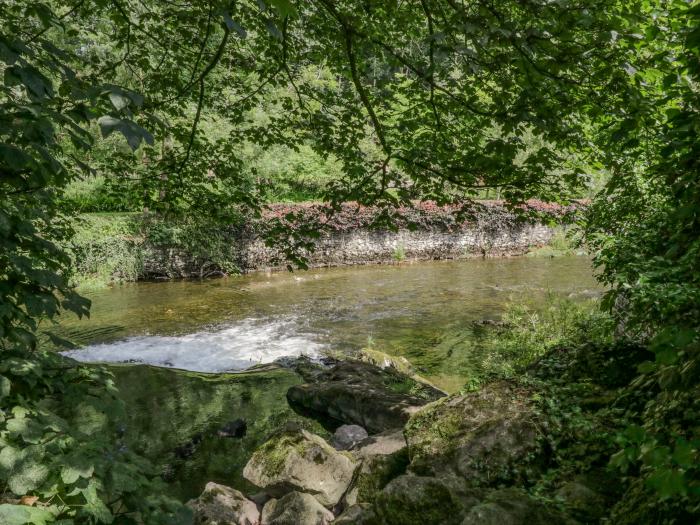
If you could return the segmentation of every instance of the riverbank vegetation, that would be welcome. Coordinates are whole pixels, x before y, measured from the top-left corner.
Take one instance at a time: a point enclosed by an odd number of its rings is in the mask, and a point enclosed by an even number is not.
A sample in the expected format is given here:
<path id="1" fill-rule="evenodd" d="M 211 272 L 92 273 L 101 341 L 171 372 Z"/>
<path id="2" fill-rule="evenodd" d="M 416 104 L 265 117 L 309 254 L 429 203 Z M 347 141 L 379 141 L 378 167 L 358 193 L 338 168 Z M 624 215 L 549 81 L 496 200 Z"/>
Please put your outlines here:
<path id="1" fill-rule="evenodd" d="M 231 1 L 186 2 L 122 0 L 0 2 L 0 356 L 0 520 L 9 523 L 186 523 L 192 516 L 180 502 L 159 496 L 158 477 L 145 460 L 124 447 L 109 415 L 115 413 L 112 378 L 104 370 L 75 364 L 37 347 L 37 335 L 66 311 L 88 316 L 90 303 L 73 289 L 70 252 L 75 211 L 148 212 L 158 221 L 178 217 L 192 227 L 159 233 L 188 239 L 208 232 L 207 227 L 257 216 L 269 200 L 324 199 L 331 215 L 349 201 L 379 207 L 376 224 L 393 224 L 399 207 L 427 200 L 467 210 L 477 198 L 498 197 L 515 210 L 530 198 L 566 203 L 596 191 L 580 226 L 607 293 L 601 305 L 615 323 L 609 352 L 585 344 L 574 354 L 584 362 L 596 355 L 626 363 L 626 375 L 603 417 L 614 420 L 595 456 L 587 448 L 561 468 L 608 464 L 624 473 L 623 493 L 612 507 L 612 522 L 667 523 L 697 521 L 700 493 L 698 407 L 700 328 L 700 241 L 699 128 L 700 4 L 687 0 L 562 2 L 478 1 L 361 2 Z M 284 216 L 275 232 L 291 262 L 304 267 L 303 251 L 318 235 L 317 224 L 301 225 Z M 596 424 L 567 416 L 559 419 L 573 449 L 578 428 L 596 428 Z M 564 403 L 563 415 L 579 411 L 563 386 L 544 397 Z M 95 276 L 113 270 L 86 251 L 85 262 Z M 118 235 L 130 226 L 117 221 L 104 227 Z M 559 361 L 554 369 L 575 372 L 575 362 Z M 654 357 L 637 361 L 640 344 Z M 133 260 L 124 260 L 119 271 L 133 272 Z M 585 384 L 598 378 L 576 376 Z"/>

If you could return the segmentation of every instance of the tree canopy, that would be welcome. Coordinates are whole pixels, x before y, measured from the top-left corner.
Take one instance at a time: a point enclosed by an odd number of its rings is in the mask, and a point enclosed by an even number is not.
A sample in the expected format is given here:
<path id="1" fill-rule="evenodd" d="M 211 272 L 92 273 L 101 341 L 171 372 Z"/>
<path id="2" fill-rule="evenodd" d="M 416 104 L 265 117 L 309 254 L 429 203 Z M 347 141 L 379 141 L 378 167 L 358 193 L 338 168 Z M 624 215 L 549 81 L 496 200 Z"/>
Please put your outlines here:
<path id="1" fill-rule="evenodd" d="M 298 148 L 302 141 L 322 157 L 336 158 L 342 174 L 325 188 L 325 199 L 334 207 L 347 200 L 383 207 L 390 222 L 393 208 L 420 199 L 462 203 L 494 188 L 513 207 L 532 197 L 555 201 L 568 201 L 598 173 L 607 179 L 582 225 L 609 290 L 607 304 L 628 330 L 650 338 L 658 359 L 641 370 L 640 382 L 659 384 L 639 426 L 621 446 L 620 465 L 640 469 L 664 498 L 698 498 L 697 447 L 697 408 L 678 414 L 697 392 L 700 285 L 698 172 L 700 4 L 683 0 L 554 0 L 266 1 L 0 0 L 0 295 L 0 444 L 0 476 L 15 494 L 36 491 L 57 500 L 49 510 L 0 506 L 0 515 L 9 523 L 23 523 L 22 512 L 39 524 L 58 516 L 106 522 L 130 508 L 171 519 L 180 512 L 171 502 L 135 502 L 132 491 L 148 483 L 148 470 L 137 457 L 123 457 L 124 463 L 90 463 L 115 445 L 90 441 L 88 432 L 68 430 L 57 399 L 82 399 L 95 389 L 109 403 L 109 377 L 81 366 L 64 373 L 60 359 L 37 348 L 38 323 L 49 323 L 65 310 L 88 316 L 90 304 L 68 285 L 70 261 L 62 247 L 72 228 L 59 199 L 67 184 L 98 170 L 113 181 L 129 181 L 148 209 L 161 214 L 205 210 L 223 220 L 260 212 L 264 187 L 243 173 L 242 160 L 245 146 Z M 275 109 L 255 118 L 261 104 Z M 118 144 L 104 151 L 104 140 Z"/>

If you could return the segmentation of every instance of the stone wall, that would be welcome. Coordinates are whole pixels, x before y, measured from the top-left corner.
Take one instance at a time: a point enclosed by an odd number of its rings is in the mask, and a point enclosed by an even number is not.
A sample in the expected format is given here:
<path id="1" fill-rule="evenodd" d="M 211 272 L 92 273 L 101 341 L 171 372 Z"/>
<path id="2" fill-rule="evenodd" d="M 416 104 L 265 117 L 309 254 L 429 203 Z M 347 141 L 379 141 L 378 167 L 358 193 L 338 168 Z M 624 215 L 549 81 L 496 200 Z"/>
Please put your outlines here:
<path id="1" fill-rule="evenodd" d="M 400 230 L 396 232 L 362 229 L 324 233 L 316 243 L 316 249 L 311 253 L 306 253 L 309 267 L 320 267 L 373 264 L 389 264 L 404 260 L 409 261 L 459 259 L 473 257 L 493 257 L 521 255 L 531 248 L 546 245 L 553 235 L 553 228 L 542 224 L 502 224 L 493 228 L 483 224 L 455 231 L 428 229 L 414 231 Z M 143 253 L 143 279 L 200 278 L 226 274 L 217 264 L 206 258 L 194 257 L 178 247 L 146 246 Z M 236 264 L 242 273 L 281 269 L 287 267 L 282 251 L 267 246 L 261 237 L 232 233 L 231 242 L 235 245 Z"/>
<path id="2" fill-rule="evenodd" d="M 244 273 L 286 268 L 287 264 L 282 243 L 297 242 L 297 247 L 311 240 L 302 236 L 303 232 L 319 232 L 313 243 L 316 249 L 307 251 L 296 247 L 295 252 L 305 254 L 309 267 L 373 264 L 387 264 L 405 260 L 434 260 L 521 255 L 531 248 L 546 245 L 554 235 L 554 227 L 547 225 L 568 223 L 587 203 L 577 202 L 565 207 L 531 200 L 517 210 L 509 209 L 500 201 L 481 201 L 466 208 L 453 205 L 439 206 L 431 202 L 419 202 L 410 207 L 397 209 L 388 221 L 398 229 L 381 228 L 383 213 L 380 209 L 346 203 L 331 212 L 321 204 L 271 204 L 261 217 L 224 232 L 225 255 L 221 247 L 208 249 L 206 232 L 196 257 L 181 247 L 143 245 L 143 279 L 202 277 L 225 274 L 235 268 Z M 224 260 L 226 267 L 216 262 Z M 218 252 L 207 254 L 207 249 Z"/>
<path id="3" fill-rule="evenodd" d="M 491 228 L 482 224 L 458 231 L 422 230 L 415 231 L 401 230 L 397 232 L 360 229 L 352 231 L 344 231 L 324 234 L 316 243 L 316 249 L 307 255 L 310 267 L 392 263 L 398 260 L 436 260 L 520 255 L 526 253 L 529 248 L 542 246 L 548 243 L 553 234 L 553 228 L 540 224 L 520 223 Z M 266 246 L 261 239 L 239 240 L 240 259 L 239 263 L 242 270 L 246 272 L 276 268 L 283 257 L 278 250 Z"/>

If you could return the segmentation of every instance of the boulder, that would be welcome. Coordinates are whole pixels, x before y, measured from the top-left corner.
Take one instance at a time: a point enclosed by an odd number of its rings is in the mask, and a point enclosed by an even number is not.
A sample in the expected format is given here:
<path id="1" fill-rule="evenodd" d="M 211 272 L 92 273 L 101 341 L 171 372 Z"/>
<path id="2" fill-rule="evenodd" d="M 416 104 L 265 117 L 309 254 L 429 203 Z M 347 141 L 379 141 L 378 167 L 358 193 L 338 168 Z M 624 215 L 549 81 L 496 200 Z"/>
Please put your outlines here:
<path id="1" fill-rule="evenodd" d="M 379 525 L 375 512 L 369 504 L 357 504 L 349 507 L 340 515 L 334 520 L 333 525 Z"/>
<path id="2" fill-rule="evenodd" d="M 379 523 L 390 525 L 422 525 L 429 524 L 452 525 L 459 524 L 467 509 L 477 504 L 481 495 L 478 489 L 466 489 L 445 479 L 408 475 L 403 475 L 394 479 L 377 495 L 374 507 Z"/>
<path id="3" fill-rule="evenodd" d="M 568 511 L 574 516 L 588 522 L 596 522 L 602 518 L 606 513 L 607 509 L 605 498 L 599 493 L 595 491 L 585 484 L 579 481 L 570 481 L 563 484 L 556 492 L 557 497 L 563 501 Z"/>
<path id="4" fill-rule="evenodd" d="M 402 431 L 389 431 L 366 439 L 357 446 L 352 452 L 361 463 L 356 473 L 352 489 L 346 495 L 345 504 L 363 503 L 372 503 L 379 492 L 393 479 L 405 473 L 409 462 L 407 445 Z"/>
<path id="5" fill-rule="evenodd" d="M 278 499 L 271 499 L 265 505 L 262 512 L 262 525 L 327 525 L 333 521 L 334 515 L 319 503 L 316 498 L 308 494 L 293 491 Z"/>
<path id="6" fill-rule="evenodd" d="M 475 392 L 450 397 L 429 405 L 412 417 L 405 430 L 411 462 L 410 470 L 416 474 L 432 476 L 451 476 L 465 480 L 473 486 L 496 486 L 501 483 L 527 481 L 528 476 L 537 472 L 543 466 L 545 457 L 545 444 L 540 427 L 543 421 L 532 400 L 533 392 L 506 382 L 494 382 Z"/>
<path id="7" fill-rule="evenodd" d="M 367 431 L 362 427 L 358 425 L 343 425 L 337 428 L 331 440 L 332 446 L 337 450 L 346 450 L 350 449 L 368 437 Z"/>
<path id="8" fill-rule="evenodd" d="M 336 451 L 323 439 L 302 429 L 288 428 L 273 436 L 254 453 L 244 469 L 243 474 L 248 481 L 261 488 L 274 497 L 279 497 L 291 491 L 299 491 L 311 494 L 323 505 L 330 508 L 337 504 L 347 489 L 352 479 L 356 464 L 349 454 Z"/>
<path id="9" fill-rule="evenodd" d="M 340 423 L 361 425 L 371 433 L 378 433 L 385 430 L 402 428 L 412 414 L 425 404 L 444 395 L 441 391 L 410 378 L 391 368 L 381 369 L 368 363 L 353 361 L 339 363 L 330 369 L 318 374 L 313 382 L 291 387 L 286 394 L 291 407 L 301 414 L 317 418 L 331 425 Z"/>
<path id="10" fill-rule="evenodd" d="M 555 509 L 536 500 L 523 491 L 512 488 L 496 490 L 487 495 L 484 501 L 470 508 L 460 525 L 576 525 L 577 522 Z"/>
<path id="11" fill-rule="evenodd" d="M 213 525 L 258 525 L 260 521 L 260 513 L 256 504 L 245 497 L 241 492 L 229 487 L 210 482 L 206 486 L 200 497 L 187 503 L 194 510 L 194 521 L 196 525 L 202 524 Z"/>

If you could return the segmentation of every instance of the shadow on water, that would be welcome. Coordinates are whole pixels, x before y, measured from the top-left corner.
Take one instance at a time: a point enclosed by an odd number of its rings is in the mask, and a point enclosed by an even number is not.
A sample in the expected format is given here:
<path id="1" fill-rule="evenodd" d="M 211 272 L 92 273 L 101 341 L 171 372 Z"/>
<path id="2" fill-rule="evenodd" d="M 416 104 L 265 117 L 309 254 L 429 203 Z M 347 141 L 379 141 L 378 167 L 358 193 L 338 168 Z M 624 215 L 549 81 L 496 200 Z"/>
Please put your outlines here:
<path id="1" fill-rule="evenodd" d="M 288 388 L 301 382 L 300 377 L 288 370 L 282 369 L 235 374 L 203 374 L 139 365 L 111 366 L 121 398 L 127 403 L 127 412 L 124 435 L 127 445 L 155 463 L 172 494 L 184 500 L 198 495 L 209 480 L 234 486 L 242 490 L 256 490 L 242 478 L 242 470 L 253 451 L 266 440 L 267 436 L 286 422 L 293 419 L 321 434 L 323 430 L 312 421 L 301 418 L 288 407 L 285 396 Z"/>

